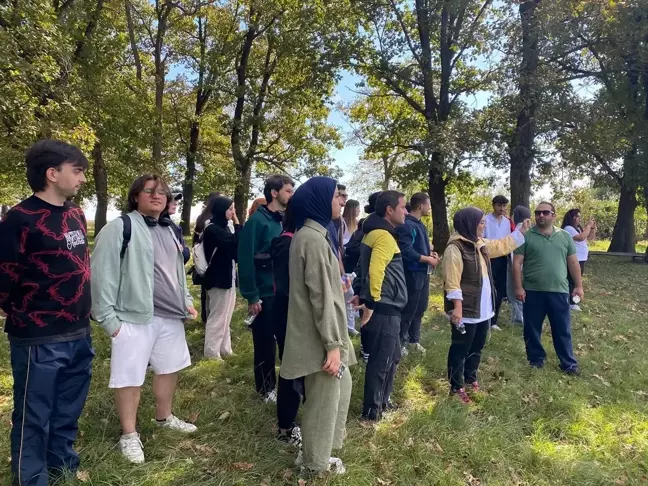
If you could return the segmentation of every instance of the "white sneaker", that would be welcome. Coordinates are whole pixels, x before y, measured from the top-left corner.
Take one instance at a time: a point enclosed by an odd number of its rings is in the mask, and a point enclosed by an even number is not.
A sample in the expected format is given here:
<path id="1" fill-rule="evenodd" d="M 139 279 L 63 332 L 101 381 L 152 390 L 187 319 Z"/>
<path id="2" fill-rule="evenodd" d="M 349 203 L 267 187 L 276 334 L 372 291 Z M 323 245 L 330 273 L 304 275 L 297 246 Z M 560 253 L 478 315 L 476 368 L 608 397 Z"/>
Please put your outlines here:
<path id="1" fill-rule="evenodd" d="M 402 346 L 401 349 L 401 357 L 406 357 L 409 353 L 409 352 L 406 346 Z"/>
<path id="2" fill-rule="evenodd" d="M 119 449 L 123 456 L 129 461 L 133 463 L 140 464 L 145 462 L 145 459 L 143 451 L 143 446 L 140 440 L 140 435 L 136 432 L 126 435 L 122 435 L 119 441 Z"/>
<path id="3" fill-rule="evenodd" d="M 425 348 L 419 343 L 414 343 L 409 345 L 416 351 L 419 352 L 424 355 L 426 354 L 426 348 Z"/>
<path id="4" fill-rule="evenodd" d="M 275 390 L 272 390 L 263 396 L 262 400 L 264 404 L 272 403 L 276 403 L 277 401 L 277 395 Z"/>
<path id="5" fill-rule="evenodd" d="M 158 425 L 165 428 L 186 433 L 192 433 L 197 431 L 197 427 L 178 418 L 172 414 L 163 422 L 155 420 Z"/>
<path id="6" fill-rule="evenodd" d="M 333 457 L 332 456 L 329 460 L 329 471 L 334 474 L 339 475 L 344 475 L 346 472 L 346 468 L 343 463 L 341 459 Z"/>
<path id="7" fill-rule="evenodd" d="M 497 325 L 493 325 L 492 327 L 491 325 L 491 330 L 498 331 L 498 332 L 503 330 L 502 329 L 502 328 Z"/>
<path id="8" fill-rule="evenodd" d="M 330 457 L 329 462 L 328 468 L 328 472 L 338 475 L 342 475 L 346 473 L 346 468 L 340 458 Z M 303 464 L 303 457 L 301 449 L 295 461 L 295 466 L 299 467 L 302 473 L 311 472 Z"/>
<path id="9" fill-rule="evenodd" d="M 581 312 L 583 310 L 578 306 L 580 305 L 570 305 L 570 309 L 573 311 L 577 312 Z"/>

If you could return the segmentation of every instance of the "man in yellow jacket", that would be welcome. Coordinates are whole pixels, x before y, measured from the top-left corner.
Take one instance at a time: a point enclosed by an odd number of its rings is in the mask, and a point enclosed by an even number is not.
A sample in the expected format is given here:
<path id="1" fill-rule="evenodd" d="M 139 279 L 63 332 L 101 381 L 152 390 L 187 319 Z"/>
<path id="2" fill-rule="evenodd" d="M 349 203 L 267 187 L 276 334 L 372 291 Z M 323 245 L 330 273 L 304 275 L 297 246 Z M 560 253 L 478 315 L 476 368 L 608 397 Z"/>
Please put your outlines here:
<path id="1" fill-rule="evenodd" d="M 370 215 L 363 224 L 364 237 L 362 241 L 359 265 L 359 298 L 362 311 L 361 325 L 366 325 L 369 357 L 366 370 L 362 419 L 375 421 L 380 419 L 383 411 L 393 407 L 390 398 L 397 364 L 400 360 L 400 327 L 401 313 L 407 302 L 407 289 L 401 253 L 398 244 L 398 238 L 395 227 L 404 223 L 406 214 L 404 194 L 394 191 L 385 191 L 377 198 L 375 214 Z"/>

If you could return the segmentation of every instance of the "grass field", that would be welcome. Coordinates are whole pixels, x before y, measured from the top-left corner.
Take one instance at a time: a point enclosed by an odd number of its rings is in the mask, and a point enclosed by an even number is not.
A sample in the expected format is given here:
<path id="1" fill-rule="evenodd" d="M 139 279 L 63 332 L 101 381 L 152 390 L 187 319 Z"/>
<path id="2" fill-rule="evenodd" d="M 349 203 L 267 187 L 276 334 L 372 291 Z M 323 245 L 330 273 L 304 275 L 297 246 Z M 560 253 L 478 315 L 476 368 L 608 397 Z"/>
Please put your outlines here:
<path id="1" fill-rule="evenodd" d="M 532 370 L 526 365 L 521 328 L 508 326 L 502 333 L 492 335 L 484 353 L 480 380 L 485 391 L 472 408 L 466 408 L 448 397 L 444 371 L 450 332 L 440 312 L 441 298 L 438 279 L 434 278 L 432 304 L 424 326 L 423 342 L 429 351 L 424 358 L 410 354 L 399 367 L 394 399 L 404 407 L 375 427 L 363 427 L 357 419 L 361 410 L 363 365 L 353 367 L 354 390 L 348 424 L 349 436 L 341 455 L 348 468 L 347 476 L 307 482 L 314 485 L 545 485 L 648 485 L 648 335 L 643 327 L 648 325 L 648 266 L 619 259 L 595 257 L 587 267 L 585 310 L 574 318 L 574 344 L 584 373 L 580 378 L 567 377 L 558 371 L 548 332 L 545 337 L 549 358 L 544 370 Z M 200 430 L 194 436 L 178 436 L 155 428 L 149 378 L 144 390 L 139 421 L 147 462 L 138 466 L 124 462 L 115 449 L 120 430 L 107 384 L 109 371 L 109 340 L 98 328 L 94 333 L 97 352 L 91 392 L 80 425 L 81 433 L 77 444 L 82 458 L 83 482 L 94 485 L 299 485 L 292 463 L 295 452 L 274 441 L 275 409 L 257 402 L 253 388 L 251 336 L 243 329 L 241 308 L 233 321 L 235 357 L 223 363 L 201 361 L 202 328 L 194 323 L 187 329 L 194 365 L 182 374 L 175 406 L 176 415 L 195 421 Z M 9 436 L 12 382 L 6 341 L 0 343 L 0 484 L 9 484 Z M 77 484 L 76 479 L 58 484 Z"/>

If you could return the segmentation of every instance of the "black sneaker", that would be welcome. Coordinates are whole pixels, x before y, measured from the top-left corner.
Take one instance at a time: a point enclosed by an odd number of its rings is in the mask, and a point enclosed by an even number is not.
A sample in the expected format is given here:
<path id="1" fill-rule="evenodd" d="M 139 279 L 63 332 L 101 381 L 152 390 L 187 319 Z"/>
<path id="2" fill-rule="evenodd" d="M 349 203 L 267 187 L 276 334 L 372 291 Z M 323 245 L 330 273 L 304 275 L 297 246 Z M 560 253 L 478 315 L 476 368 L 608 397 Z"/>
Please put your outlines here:
<path id="1" fill-rule="evenodd" d="M 302 441 L 301 431 L 299 426 L 293 424 L 292 428 L 284 432 L 283 433 L 280 429 L 277 433 L 277 440 L 286 444 L 297 447 L 301 447 Z"/>
<path id="2" fill-rule="evenodd" d="M 531 367 L 540 369 L 544 367 L 544 361 L 530 361 L 529 363 Z"/>

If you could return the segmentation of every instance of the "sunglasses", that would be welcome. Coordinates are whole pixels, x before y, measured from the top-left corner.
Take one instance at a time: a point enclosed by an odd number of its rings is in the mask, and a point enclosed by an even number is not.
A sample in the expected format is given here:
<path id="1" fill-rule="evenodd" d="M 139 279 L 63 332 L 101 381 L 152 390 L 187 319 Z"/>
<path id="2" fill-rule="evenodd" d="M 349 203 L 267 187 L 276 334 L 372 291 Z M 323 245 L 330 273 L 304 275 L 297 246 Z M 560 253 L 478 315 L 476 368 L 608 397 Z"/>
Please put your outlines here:
<path id="1" fill-rule="evenodd" d="M 534 212 L 535 216 L 541 216 L 539 215 L 545 216 L 549 216 L 554 214 L 554 212 L 550 210 L 535 210 Z"/>

